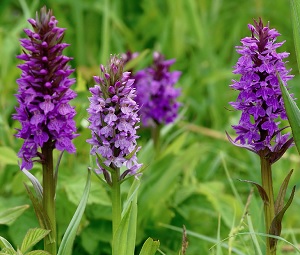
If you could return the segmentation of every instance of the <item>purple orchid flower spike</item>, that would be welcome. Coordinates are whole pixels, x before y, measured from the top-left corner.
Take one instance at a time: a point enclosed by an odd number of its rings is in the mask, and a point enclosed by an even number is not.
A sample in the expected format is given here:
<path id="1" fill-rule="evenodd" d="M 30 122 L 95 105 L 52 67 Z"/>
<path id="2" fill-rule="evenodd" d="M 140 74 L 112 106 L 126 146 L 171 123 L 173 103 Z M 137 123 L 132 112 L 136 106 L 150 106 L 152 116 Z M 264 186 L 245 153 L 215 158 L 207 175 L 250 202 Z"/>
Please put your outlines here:
<path id="1" fill-rule="evenodd" d="M 75 83 L 75 79 L 68 78 L 73 72 L 68 63 L 72 58 L 64 56 L 61 52 L 70 45 L 62 42 L 65 30 L 66 29 L 57 27 L 57 21 L 53 15 L 51 10 L 47 11 L 46 7 L 43 7 L 39 16 L 37 12 L 36 19 L 29 19 L 28 21 L 34 30 L 24 29 L 24 31 L 29 38 L 19 40 L 24 49 L 22 54 L 17 57 L 25 62 L 18 66 L 22 71 L 21 77 L 17 81 L 19 88 L 16 95 L 19 105 L 16 109 L 16 113 L 12 117 L 20 122 L 22 127 L 18 131 L 16 137 L 24 139 L 24 144 L 17 155 L 22 159 L 21 168 L 29 170 L 33 167 L 33 162 L 38 161 L 43 162 L 43 156 L 39 149 L 46 146 L 51 149 L 55 148 L 61 151 L 65 150 L 73 154 L 76 150 L 72 142 L 76 135 L 76 125 L 73 119 L 76 113 L 74 108 L 68 102 L 76 97 L 76 93 L 69 87 Z"/>
<path id="2" fill-rule="evenodd" d="M 103 173 L 107 183 L 111 184 L 111 179 L 109 171 L 118 168 L 125 167 L 126 169 L 119 178 L 124 179 L 126 175 L 136 175 L 142 164 L 138 164 L 136 153 L 140 148 L 137 144 L 137 136 L 136 131 L 139 127 L 138 124 L 140 120 L 137 114 L 139 107 L 135 100 L 135 90 L 133 87 L 134 79 L 130 79 L 130 72 L 123 72 L 124 61 L 116 56 L 111 56 L 110 61 L 107 67 L 102 66 L 100 67 L 102 75 L 99 77 L 95 75 L 94 79 L 97 84 L 89 90 L 93 95 L 89 98 L 90 104 L 88 109 L 90 126 L 92 133 L 92 138 L 86 141 L 92 145 L 91 151 L 91 155 L 97 155 L 98 172 Z"/>
<path id="3" fill-rule="evenodd" d="M 160 124 L 165 124 L 172 123 L 177 117 L 180 104 L 177 100 L 180 94 L 180 89 L 174 87 L 182 73 L 178 71 L 169 72 L 169 70 L 171 65 L 175 64 L 175 59 L 166 60 L 162 54 L 155 52 L 153 55 L 153 66 L 139 71 L 134 75 L 135 81 L 134 85 L 137 91 L 137 101 L 141 108 L 140 111 L 140 115 L 144 126 L 150 126 L 154 127 Z"/>
<path id="4" fill-rule="evenodd" d="M 271 163 L 276 162 L 293 143 L 293 138 L 289 138 L 289 134 L 282 135 L 279 126 L 280 122 L 287 119 L 279 83 L 278 76 L 281 78 L 285 86 L 288 80 L 292 79 L 293 76 L 288 73 L 291 71 L 286 69 L 284 60 L 289 54 L 285 52 L 281 53 L 275 52 L 284 42 L 276 43 L 276 39 L 280 34 L 274 29 L 270 29 L 269 25 L 265 27 L 260 19 L 259 22 L 254 21 L 255 25 L 247 25 L 252 35 L 241 40 L 242 46 L 237 46 L 237 52 L 242 55 L 235 66 L 234 74 L 241 74 L 240 80 L 233 80 L 232 88 L 239 91 L 236 102 L 229 102 L 234 109 L 242 111 L 241 117 L 238 124 L 232 126 L 238 136 L 233 140 L 228 136 L 230 141 L 236 146 L 243 147 L 260 155 L 266 156 L 270 158 Z"/>

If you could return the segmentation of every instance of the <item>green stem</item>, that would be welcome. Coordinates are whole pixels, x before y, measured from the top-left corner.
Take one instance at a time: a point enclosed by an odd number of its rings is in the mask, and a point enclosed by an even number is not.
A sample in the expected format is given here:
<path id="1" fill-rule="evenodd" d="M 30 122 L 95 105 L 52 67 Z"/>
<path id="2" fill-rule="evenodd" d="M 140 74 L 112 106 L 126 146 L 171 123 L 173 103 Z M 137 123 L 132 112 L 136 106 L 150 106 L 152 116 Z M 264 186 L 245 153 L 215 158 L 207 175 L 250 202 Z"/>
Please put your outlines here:
<path id="1" fill-rule="evenodd" d="M 52 255 L 57 255 L 56 228 L 56 224 L 55 201 L 55 183 L 53 163 L 53 150 L 51 144 L 51 142 L 47 142 L 42 148 L 42 153 L 44 157 L 43 170 L 43 207 L 45 212 L 48 217 L 50 225 L 50 229 L 51 231 L 48 236 L 44 240 L 44 250 L 49 252 Z"/>
<path id="2" fill-rule="evenodd" d="M 261 164 L 261 168 L 262 186 L 266 193 L 268 197 L 269 201 L 269 203 L 268 203 L 264 201 L 264 211 L 265 221 L 266 233 L 269 234 L 270 227 L 275 215 L 274 198 L 273 186 L 272 179 L 272 175 L 271 164 L 268 159 L 263 156 L 260 156 Z M 271 238 L 267 237 L 266 248 L 267 250 L 266 255 L 276 255 L 276 246 L 274 247 L 270 247 L 270 239 Z"/>
<path id="3" fill-rule="evenodd" d="M 121 204 L 120 179 L 120 169 L 118 168 L 114 168 L 114 172 L 113 170 L 111 174 L 112 178 L 112 217 L 113 237 L 113 242 L 112 242 L 114 245 L 114 240 L 116 232 L 120 224 L 121 220 L 121 212 L 122 214 Z"/>
<path id="4" fill-rule="evenodd" d="M 159 125 L 154 125 L 156 126 L 151 128 L 151 133 L 153 142 L 156 155 L 159 155 L 160 149 L 160 132 L 161 126 Z"/>

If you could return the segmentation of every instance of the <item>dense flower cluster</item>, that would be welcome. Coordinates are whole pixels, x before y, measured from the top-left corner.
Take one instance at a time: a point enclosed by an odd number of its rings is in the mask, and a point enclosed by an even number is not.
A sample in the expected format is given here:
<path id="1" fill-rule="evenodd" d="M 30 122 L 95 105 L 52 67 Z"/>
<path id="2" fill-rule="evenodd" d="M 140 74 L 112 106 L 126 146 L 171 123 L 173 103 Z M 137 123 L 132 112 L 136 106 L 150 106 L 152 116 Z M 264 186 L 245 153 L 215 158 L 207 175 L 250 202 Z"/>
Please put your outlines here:
<path id="1" fill-rule="evenodd" d="M 102 64 L 100 67 L 102 75 L 93 77 L 97 85 L 89 89 L 92 95 L 89 99 L 91 104 L 88 109 L 90 126 L 92 133 L 92 138 L 86 141 L 92 145 L 91 154 L 101 156 L 101 160 L 98 156 L 97 161 L 100 172 L 103 172 L 107 182 L 111 181 L 105 166 L 112 168 L 119 168 L 123 166 L 127 168 L 120 178 L 124 178 L 127 174 L 134 175 L 141 166 L 137 161 L 136 153 L 139 149 L 136 140 L 138 137 L 135 132 L 139 127 L 137 124 L 140 120 L 137 113 L 139 108 L 134 99 L 136 95 L 133 87 L 134 79 L 130 79 L 130 72 L 123 72 L 123 68 L 124 64 L 123 60 L 115 56 L 111 56 L 109 65 L 105 68 Z"/>
<path id="2" fill-rule="evenodd" d="M 233 80 L 232 88 L 236 90 L 240 91 L 236 101 L 230 103 L 235 109 L 243 111 L 238 125 L 234 125 L 233 128 L 238 135 L 234 142 L 238 146 L 244 147 L 257 153 L 265 150 L 269 152 L 282 153 L 291 145 L 293 139 L 289 139 L 289 134 L 281 134 L 282 129 L 279 129 L 280 119 L 287 119 L 277 74 L 281 78 L 284 84 L 292 78 L 285 66 L 283 59 L 290 55 L 287 53 L 277 53 L 276 49 L 281 46 L 284 42 L 276 43 L 276 39 L 280 34 L 274 29 L 270 29 L 269 26 L 264 26 L 261 20 L 258 22 L 255 21 L 255 26 L 249 24 L 248 27 L 252 35 L 241 40 L 243 46 L 237 46 L 237 52 L 242 55 L 239 59 L 236 65 L 233 73 L 242 75 L 239 81 Z"/>
<path id="3" fill-rule="evenodd" d="M 21 169 L 25 168 L 28 170 L 32 168 L 34 160 L 42 161 L 43 157 L 38 150 L 47 144 L 47 145 L 62 151 L 65 150 L 71 153 L 75 152 L 75 147 L 72 143 L 72 139 L 77 136 L 74 132 L 76 132 L 76 126 L 73 118 L 76 113 L 73 107 L 70 106 L 69 101 L 77 96 L 69 87 L 76 81 L 67 77 L 74 71 L 67 65 L 71 58 L 62 55 L 62 51 L 69 45 L 62 42 L 65 29 L 57 27 L 57 21 L 50 10 L 48 12 L 44 6 L 41 10 L 40 15 L 36 14 L 36 19 L 29 19 L 28 22 L 32 25 L 33 31 L 26 29 L 23 30 L 29 38 L 20 40 L 22 46 L 25 50 L 17 57 L 25 62 L 18 66 L 22 71 L 21 77 L 17 81 L 19 88 L 16 96 L 19 104 L 16 108 L 17 113 L 13 115 L 13 118 L 20 121 L 22 128 L 18 130 L 16 137 L 24 139 L 24 143 L 17 155 L 22 159 Z"/>
<path id="4" fill-rule="evenodd" d="M 155 52 L 153 56 L 154 60 L 153 66 L 139 71 L 134 75 L 135 81 L 134 85 L 137 91 L 137 101 L 141 108 L 140 111 L 140 115 L 144 126 L 154 126 L 160 124 L 165 124 L 173 122 L 177 116 L 180 104 L 177 102 L 177 98 L 180 94 L 180 90 L 173 87 L 175 86 L 182 72 L 176 71 L 170 72 L 169 68 L 176 61 L 173 59 L 169 60 L 165 60 L 163 55 L 157 52 Z"/>

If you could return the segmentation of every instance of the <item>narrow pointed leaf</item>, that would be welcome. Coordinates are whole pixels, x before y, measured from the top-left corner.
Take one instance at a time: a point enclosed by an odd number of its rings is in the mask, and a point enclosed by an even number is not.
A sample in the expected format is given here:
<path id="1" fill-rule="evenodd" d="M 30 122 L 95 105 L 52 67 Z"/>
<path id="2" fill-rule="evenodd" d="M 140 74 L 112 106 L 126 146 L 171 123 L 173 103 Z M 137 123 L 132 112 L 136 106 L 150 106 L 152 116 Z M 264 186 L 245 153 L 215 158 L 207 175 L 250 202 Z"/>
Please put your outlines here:
<path id="1" fill-rule="evenodd" d="M 37 218 L 41 227 L 41 228 L 48 229 L 48 230 L 51 229 L 50 225 L 50 221 L 46 213 L 43 208 L 42 201 L 39 200 L 32 192 L 29 187 L 25 184 L 24 184 L 28 195 L 32 203 Z M 51 242 L 54 240 L 50 240 Z M 49 236 L 50 238 L 50 235 Z"/>
<path id="2" fill-rule="evenodd" d="M 160 244 L 160 243 L 157 239 L 155 242 L 152 238 L 148 238 L 143 245 L 143 246 L 139 254 L 140 255 L 154 255 L 158 249 Z"/>
<path id="3" fill-rule="evenodd" d="M 139 148 L 139 145 L 136 145 L 135 149 L 129 154 L 126 156 L 125 155 L 125 159 L 129 160 L 130 159 L 134 156 L 136 152 Z"/>
<path id="4" fill-rule="evenodd" d="M 291 176 L 293 172 L 293 170 L 291 170 L 286 177 L 283 182 L 281 186 L 276 200 L 275 203 L 274 208 L 275 206 L 275 215 L 277 215 L 282 209 L 284 205 L 284 198 L 286 194 L 287 187 Z"/>
<path id="5" fill-rule="evenodd" d="M 297 59 L 299 73 L 300 71 L 300 4 L 299 0 L 290 0 L 291 10 L 291 15 L 293 28 L 294 42 Z"/>
<path id="6" fill-rule="evenodd" d="M 245 180 L 238 179 L 239 181 L 246 182 L 250 183 L 256 186 L 260 195 L 261 199 L 262 197 L 263 202 L 267 204 L 269 203 L 269 199 L 267 194 L 263 187 L 259 184 L 253 181 Z"/>
<path id="7" fill-rule="evenodd" d="M 36 177 L 30 173 L 31 172 L 25 169 L 22 170 L 22 171 L 28 178 L 31 182 L 33 186 L 36 193 L 36 197 L 37 197 L 39 201 L 42 201 L 43 194 L 43 190 L 42 186 Z"/>
<path id="8" fill-rule="evenodd" d="M 55 169 L 54 178 L 55 187 L 54 190 L 56 190 L 58 175 L 59 166 L 63 155 L 64 154 L 64 150 L 60 152 L 57 162 Z"/>
<path id="9" fill-rule="evenodd" d="M 137 201 L 137 193 L 140 186 L 140 180 L 135 178 L 129 190 L 126 201 L 124 203 L 124 208 L 122 214 L 122 218 L 125 213 L 130 205 L 132 201 Z"/>
<path id="10" fill-rule="evenodd" d="M 135 195 L 135 199 L 132 201 L 123 215 L 119 226 L 117 230 L 113 239 L 114 241 L 112 249 L 113 249 L 113 254 L 124 255 L 130 254 L 134 254 L 134 250 L 136 237 L 136 232 L 137 210 L 137 202 L 136 197 Z"/>
<path id="11" fill-rule="evenodd" d="M 115 234 L 113 239 L 114 241 L 112 245 L 112 254 L 125 255 L 130 253 L 126 253 L 127 249 L 127 244 L 128 244 L 127 240 L 127 236 L 130 225 L 129 223 L 130 221 L 130 216 L 132 209 L 132 203 L 130 203 L 130 206 L 129 206 L 127 211 L 126 212 L 123 216 L 121 220 L 120 224 Z"/>
<path id="12" fill-rule="evenodd" d="M 115 234 L 113 246 L 113 254 L 124 255 L 130 254 L 134 254 L 135 244 L 136 238 L 137 216 L 137 194 L 140 183 L 139 179 L 135 179 L 132 184 L 128 193 L 127 199 L 124 205 L 124 208 L 122 214 L 122 218 L 119 226 Z"/>
<path id="13" fill-rule="evenodd" d="M 20 250 L 23 254 L 24 253 L 34 246 L 37 243 L 50 233 L 50 230 L 47 230 L 39 228 L 35 228 L 33 229 L 29 229 L 26 234 L 22 243 Z"/>
<path id="14" fill-rule="evenodd" d="M 0 253 L 0 255 L 16 255 L 17 254 L 15 250 L 11 248 L 3 248 Z"/>
<path id="15" fill-rule="evenodd" d="M 290 126 L 291 126 L 293 137 L 299 154 L 300 152 L 300 111 L 298 107 L 293 99 L 288 92 L 286 87 L 284 85 L 280 77 L 278 76 L 279 82 L 280 80 L 280 85 L 284 102 L 285 108 Z"/>
<path id="16" fill-rule="evenodd" d="M 282 227 L 282 220 L 284 215 L 286 211 L 290 205 L 293 199 L 296 187 L 295 185 L 292 190 L 292 192 L 289 199 L 287 203 L 282 209 L 274 218 L 272 222 L 270 227 L 269 234 L 273 235 L 280 236 L 281 231 Z M 277 239 L 273 238 L 271 238 L 270 241 L 270 246 L 271 248 L 277 245 Z"/>
<path id="17" fill-rule="evenodd" d="M 1 249 L 6 248 L 13 249 L 12 245 L 4 238 L 0 236 L 0 247 Z"/>
<path id="18" fill-rule="evenodd" d="M 113 169 L 107 166 L 103 163 L 104 159 L 97 153 L 96 154 L 98 161 L 98 162 L 102 168 L 103 168 L 109 172 L 115 171 Z"/>
<path id="19" fill-rule="evenodd" d="M 91 173 L 89 169 L 86 183 L 82 197 L 79 204 L 65 233 L 59 248 L 57 255 L 71 255 L 72 253 L 72 249 L 73 245 L 79 225 L 83 215 L 88 199 L 88 197 L 90 189 L 91 181 L 91 177 L 90 179 Z"/>
<path id="20" fill-rule="evenodd" d="M 14 222 L 23 212 L 29 208 L 29 205 L 21 205 L 23 206 L 18 206 L 11 208 L 8 209 L 4 211 L 0 212 L 0 224 L 6 224 L 8 225 Z"/>

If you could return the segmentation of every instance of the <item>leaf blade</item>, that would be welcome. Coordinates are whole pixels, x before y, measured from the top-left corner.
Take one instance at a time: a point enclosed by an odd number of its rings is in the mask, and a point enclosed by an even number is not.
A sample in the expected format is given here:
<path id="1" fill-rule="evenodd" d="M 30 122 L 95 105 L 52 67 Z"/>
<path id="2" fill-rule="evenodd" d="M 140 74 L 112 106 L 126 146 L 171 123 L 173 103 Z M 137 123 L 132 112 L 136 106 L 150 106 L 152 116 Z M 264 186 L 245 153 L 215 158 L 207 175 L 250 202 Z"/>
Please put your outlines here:
<path id="1" fill-rule="evenodd" d="M 122 214 L 122 219 L 113 239 L 114 240 L 113 247 L 113 254 L 124 255 L 130 254 L 134 254 L 136 237 L 137 219 L 137 195 L 140 184 L 140 180 L 134 179 L 129 191 L 126 202 L 124 204 L 124 208 Z"/>
<path id="2" fill-rule="evenodd" d="M 278 78 L 280 82 L 280 86 L 285 107 L 286 112 L 290 126 L 291 126 L 292 132 L 294 139 L 298 152 L 299 154 L 300 152 L 300 111 L 298 107 L 291 96 L 290 95 L 280 76 L 278 76 Z"/>
<path id="3" fill-rule="evenodd" d="M 0 236 L 0 248 L 4 248 L 13 249 L 14 251 L 14 249 L 10 243 L 4 238 Z"/>
<path id="4" fill-rule="evenodd" d="M 298 70 L 300 73 L 300 5 L 299 1 L 291 0 L 290 2 L 291 10 L 291 14 L 293 30 L 293 34 L 294 40 L 295 50 L 297 58 Z"/>
<path id="5" fill-rule="evenodd" d="M 246 182 L 250 183 L 256 186 L 260 195 L 260 196 L 262 199 L 264 203 L 269 203 L 269 199 L 267 194 L 263 187 L 259 184 L 253 181 L 247 180 L 238 179 L 239 181 Z"/>
<path id="6" fill-rule="evenodd" d="M 78 206 L 73 216 L 65 233 L 58 251 L 57 255 L 71 255 L 72 251 L 72 249 L 77 230 L 84 212 L 87 202 L 90 189 L 91 181 L 91 173 L 89 169 L 86 183 L 82 197 Z"/>
<path id="7" fill-rule="evenodd" d="M 282 210 L 284 203 L 284 198 L 286 194 L 287 187 L 291 176 L 293 172 L 293 170 L 291 170 L 286 177 L 281 185 L 280 190 L 279 190 L 277 198 L 274 205 L 275 209 L 275 215 L 276 215 Z"/>
<path id="8" fill-rule="evenodd" d="M 35 228 L 33 229 L 29 229 L 26 234 L 23 240 L 20 250 L 23 254 L 24 253 L 29 249 L 36 244 L 51 232 L 48 230 L 40 228 Z"/>
<path id="9" fill-rule="evenodd" d="M 14 222 L 23 212 L 29 208 L 29 205 L 21 205 L 23 206 L 18 206 L 11 208 L 8 209 L 4 211 L 0 212 L 0 225 L 3 224 L 8 225 Z"/>
<path id="10" fill-rule="evenodd" d="M 271 224 L 269 232 L 271 235 L 280 236 L 282 226 L 281 223 L 284 215 L 286 211 L 290 205 L 294 197 L 296 186 L 294 186 L 292 190 L 292 192 L 287 203 L 286 204 L 274 218 Z M 276 246 L 278 240 L 274 238 L 271 238 L 270 241 L 270 247 L 272 247 Z"/>
<path id="11" fill-rule="evenodd" d="M 154 255 L 159 247 L 160 243 L 159 240 L 154 241 L 153 239 L 149 237 L 145 242 L 142 247 L 141 251 L 140 251 L 139 255 Z"/>

